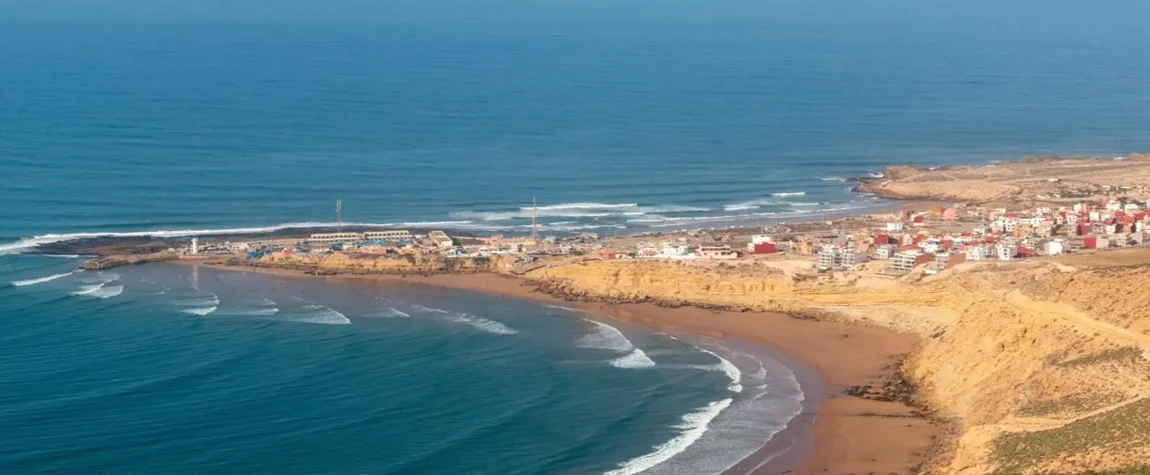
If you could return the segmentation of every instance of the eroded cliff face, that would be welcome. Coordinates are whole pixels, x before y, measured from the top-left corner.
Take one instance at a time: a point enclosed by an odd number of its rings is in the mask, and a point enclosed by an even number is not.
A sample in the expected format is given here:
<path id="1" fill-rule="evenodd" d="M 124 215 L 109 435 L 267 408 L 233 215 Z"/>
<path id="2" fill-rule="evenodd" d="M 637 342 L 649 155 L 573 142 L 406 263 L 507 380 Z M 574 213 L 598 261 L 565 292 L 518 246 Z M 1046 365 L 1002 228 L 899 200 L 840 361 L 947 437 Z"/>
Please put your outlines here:
<path id="1" fill-rule="evenodd" d="M 483 258 L 455 258 L 449 259 L 437 256 L 422 258 L 411 256 L 390 256 L 360 255 L 341 253 L 334 253 L 317 256 L 305 255 L 276 259 L 268 256 L 260 260 L 257 265 L 278 268 L 295 269 L 318 274 L 391 274 L 402 275 L 450 273 L 469 273 L 493 271 L 500 267 L 498 258 L 493 259 Z"/>
<path id="2" fill-rule="evenodd" d="M 576 298 L 658 302 L 669 305 L 687 304 L 802 313 L 878 325 L 922 336 L 924 345 L 906 363 L 905 371 L 925 389 L 920 397 L 943 417 L 957 417 L 961 427 L 951 455 L 932 470 L 939 473 L 1052 472 L 1069 473 L 1120 468 L 1150 460 L 1150 420 L 1120 415 L 1123 411 L 1150 416 L 1150 409 L 1138 412 L 1150 394 L 1150 339 L 1144 331 L 1150 327 L 1150 291 L 1142 289 L 1150 273 L 1145 267 L 1080 270 L 1054 265 L 1033 265 L 984 267 L 919 282 L 894 281 L 855 275 L 830 278 L 801 278 L 765 269 L 704 267 L 681 263 L 645 261 L 588 261 L 539 270 L 528 275 L 546 290 Z"/>

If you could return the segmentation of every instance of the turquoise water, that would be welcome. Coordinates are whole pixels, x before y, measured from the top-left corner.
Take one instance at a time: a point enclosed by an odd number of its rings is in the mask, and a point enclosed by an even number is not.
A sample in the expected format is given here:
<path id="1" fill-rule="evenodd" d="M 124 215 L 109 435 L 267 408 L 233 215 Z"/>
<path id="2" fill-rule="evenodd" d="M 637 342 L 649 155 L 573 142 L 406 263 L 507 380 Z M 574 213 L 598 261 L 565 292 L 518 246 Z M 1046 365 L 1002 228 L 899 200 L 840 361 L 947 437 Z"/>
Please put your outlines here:
<path id="1" fill-rule="evenodd" d="M 71 273 L 79 259 L 3 255 L 0 264 L 0 362 L 0 467 L 6 473 L 375 473 L 386 474 L 639 473 L 717 473 L 752 453 L 799 411 L 802 396 L 791 372 L 716 342 L 692 343 L 613 322 L 600 316 L 478 294 L 417 287 L 342 284 L 167 265 L 152 265 L 101 272 Z"/>
<path id="2" fill-rule="evenodd" d="M 763 444 L 794 411 L 799 397 L 787 369 L 716 342 L 688 342 L 588 315 L 482 295 L 407 287 L 369 287 L 152 265 L 101 273 L 72 273 L 83 259 L 23 255 L 32 245 L 79 235 L 129 233 L 188 236 L 206 230 L 255 230 L 334 221 L 334 200 L 343 200 L 345 222 L 525 232 L 532 197 L 538 197 L 543 232 L 632 232 L 796 219 L 826 213 L 862 212 L 884 203 L 848 192 L 848 179 L 895 164 L 987 163 L 1031 154 L 1118 155 L 1149 149 L 1150 3 L 1016 0 L 953 2 L 907 0 L 743 1 L 548 1 L 302 2 L 216 2 L 47 0 L 30 5 L 0 4 L 0 422 L 0 473 L 638 473 L 715 474 Z"/>

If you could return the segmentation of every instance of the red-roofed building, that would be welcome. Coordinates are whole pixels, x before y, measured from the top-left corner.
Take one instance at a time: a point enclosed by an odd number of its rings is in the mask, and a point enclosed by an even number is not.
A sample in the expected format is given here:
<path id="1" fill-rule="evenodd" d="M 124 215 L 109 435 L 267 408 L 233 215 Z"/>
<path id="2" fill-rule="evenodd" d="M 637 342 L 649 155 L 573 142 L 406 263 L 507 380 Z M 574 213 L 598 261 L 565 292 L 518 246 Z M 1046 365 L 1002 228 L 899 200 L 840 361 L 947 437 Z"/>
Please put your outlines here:
<path id="1" fill-rule="evenodd" d="M 775 243 L 765 242 L 764 243 L 752 244 L 752 248 L 750 249 L 750 253 L 755 255 L 768 254 L 772 254 L 777 252 L 777 248 Z"/>

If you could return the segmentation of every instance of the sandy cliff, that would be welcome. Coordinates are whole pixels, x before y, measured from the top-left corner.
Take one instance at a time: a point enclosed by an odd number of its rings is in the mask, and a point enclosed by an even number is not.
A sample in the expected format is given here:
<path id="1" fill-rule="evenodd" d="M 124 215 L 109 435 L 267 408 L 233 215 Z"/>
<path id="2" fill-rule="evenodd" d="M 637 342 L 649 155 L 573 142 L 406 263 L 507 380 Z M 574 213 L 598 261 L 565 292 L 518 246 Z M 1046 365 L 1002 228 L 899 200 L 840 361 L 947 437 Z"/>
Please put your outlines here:
<path id="1" fill-rule="evenodd" d="M 1079 269 L 1052 263 L 973 267 L 915 282 L 886 280 L 859 275 L 805 278 L 764 267 L 705 267 L 680 263 L 641 261 L 587 261 L 534 271 L 528 275 L 546 290 L 576 298 L 658 302 L 673 306 L 687 304 L 802 313 L 878 325 L 921 336 L 925 344 L 906 363 L 905 371 L 923 387 L 922 402 L 938 411 L 939 417 L 956 419 L 958 428 L 951 453 L 932 470 L 939 473 L 1050 472 L 1065 473 L 1122 468 L 1150 460 L 1150 361 L 1146 359 L 1150 345 L 1150 293 L 1141 288 L 1150 276 L 1150 266 Z"/>

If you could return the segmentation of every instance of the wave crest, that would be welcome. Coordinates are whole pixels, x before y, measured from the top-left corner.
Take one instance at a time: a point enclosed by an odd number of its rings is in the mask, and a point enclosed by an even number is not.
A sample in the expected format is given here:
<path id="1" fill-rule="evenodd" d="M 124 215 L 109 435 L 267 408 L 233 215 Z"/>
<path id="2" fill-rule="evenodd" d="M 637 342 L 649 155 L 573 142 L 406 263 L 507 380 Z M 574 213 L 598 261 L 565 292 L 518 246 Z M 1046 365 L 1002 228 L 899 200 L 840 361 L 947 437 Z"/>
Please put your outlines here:
<path id="1" fill-rule="evenodd" d="M 30 286 L 48 282 L 72 275 L 80 271 L 74 271 L 72 272 L 59 274 L 33 279 L 10 282 L 12 285 L 16 287 Z"/>
<path id="2" fill-rule="evenodd" d="M 711 422 L 724 410 L 732 404 L 733 400 L 728 398 L 720 401 L 713 402 L 695 411 L 682 416 L 682 422 L 675 427 L 682 430 L 681 434 L 666 442 L 655 447 L 655 451 L 623 463 L 618 469 L 607 472 L 605 475 L 634 475 L 645 471 L 672 458 L 685 450 L 697 441 L 708 429 Z"/>

